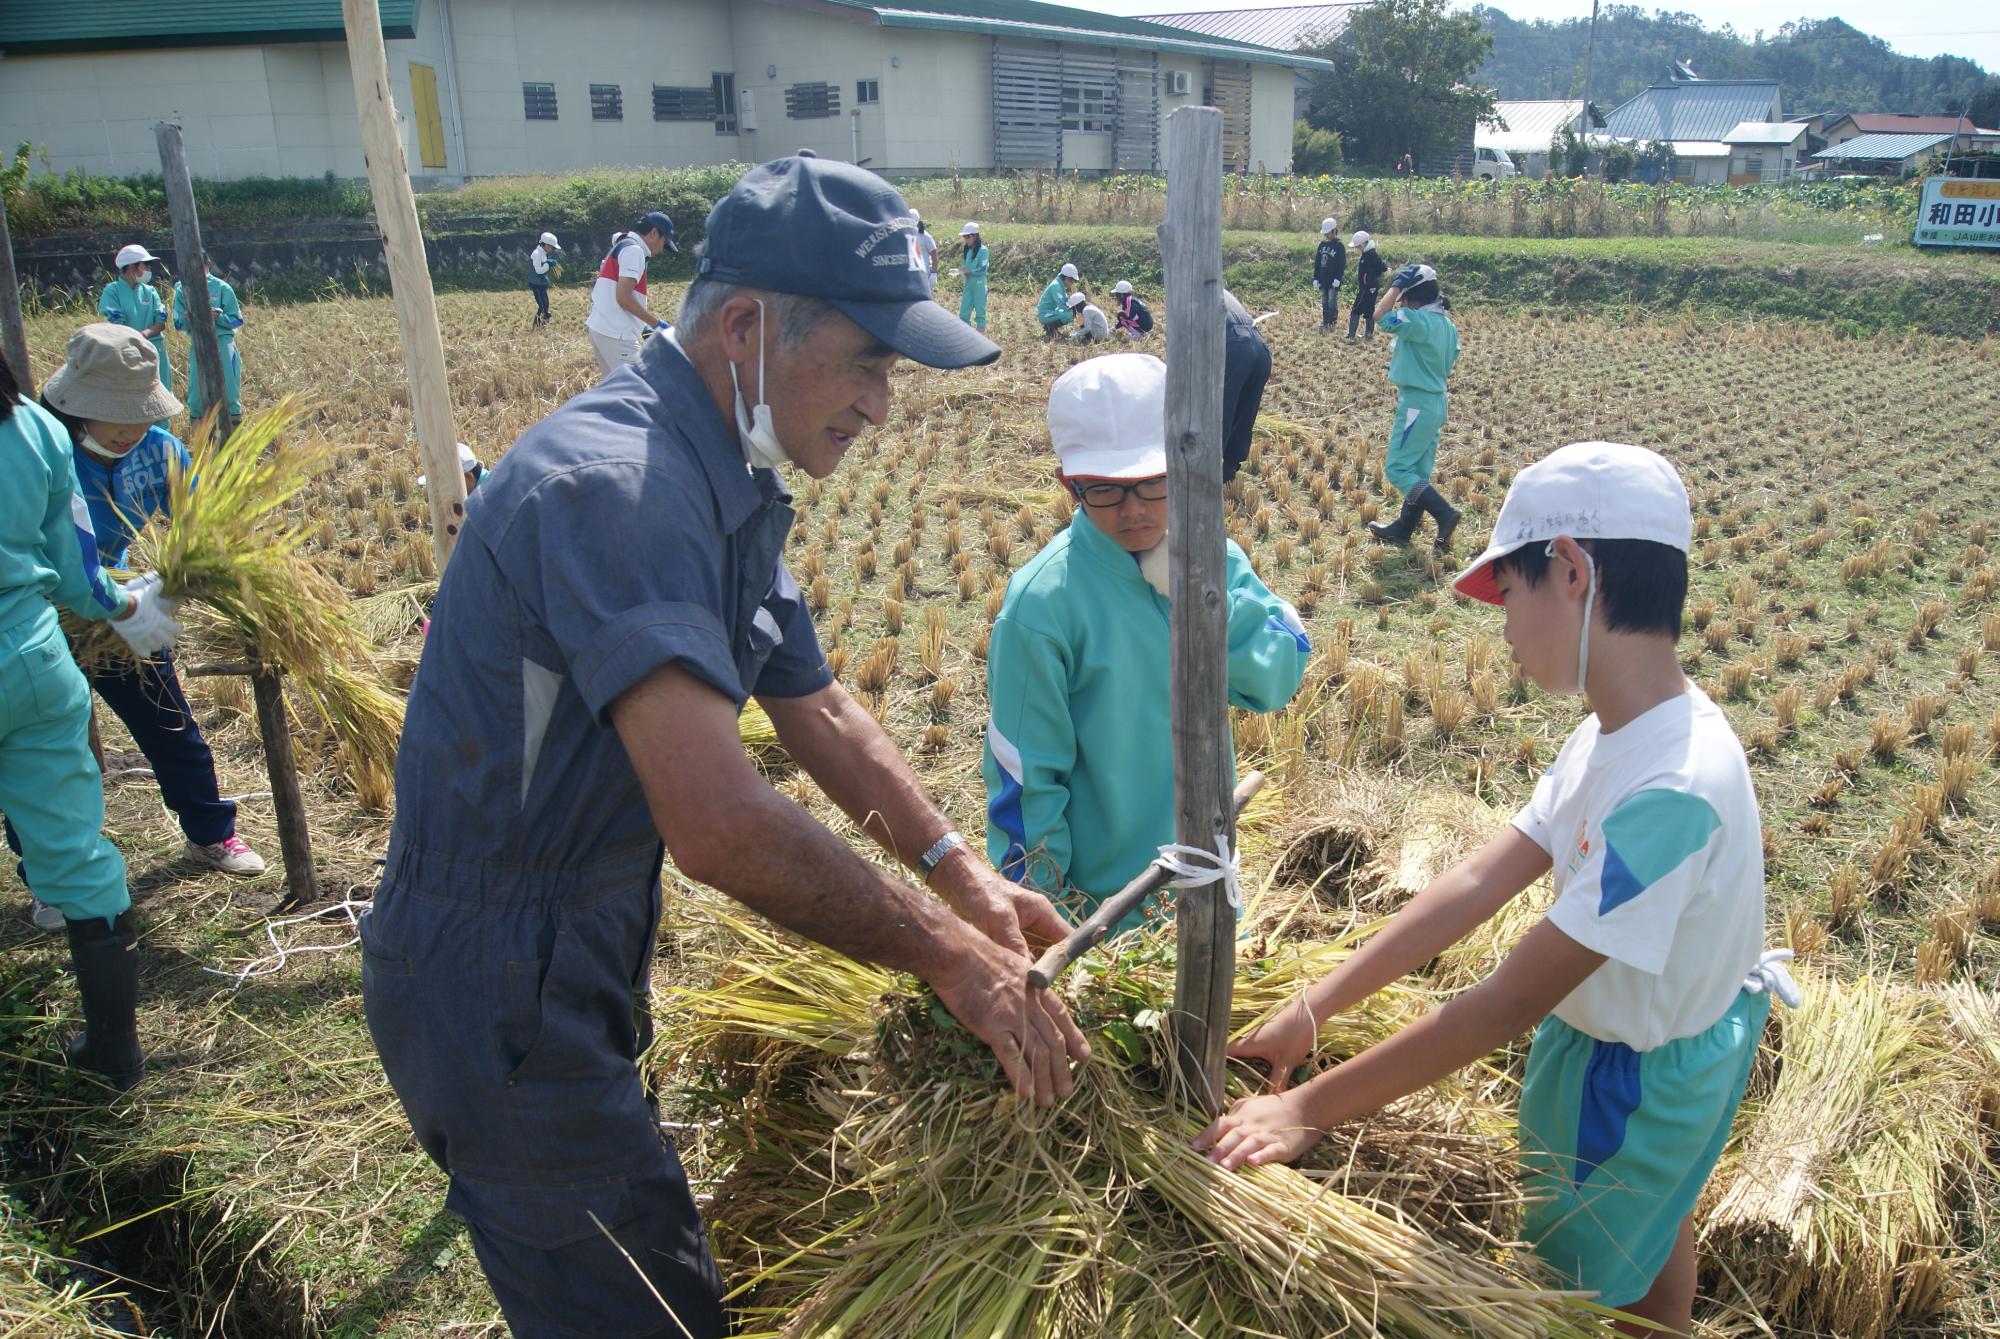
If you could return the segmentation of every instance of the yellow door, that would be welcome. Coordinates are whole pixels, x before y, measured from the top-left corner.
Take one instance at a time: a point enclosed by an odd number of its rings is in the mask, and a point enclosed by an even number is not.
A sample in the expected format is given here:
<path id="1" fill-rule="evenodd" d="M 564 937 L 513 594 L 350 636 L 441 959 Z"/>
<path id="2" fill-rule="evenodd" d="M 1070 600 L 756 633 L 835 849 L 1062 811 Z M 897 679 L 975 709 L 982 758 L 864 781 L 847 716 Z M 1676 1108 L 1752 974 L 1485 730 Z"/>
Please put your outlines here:
<path id="1" fill-rule="evenodd" d="M 412 94 L 418 133 L 421 164 L 424 169 L 446 169 L 447 162 L 434 67 L 413 63 L 410 67 Z"/>

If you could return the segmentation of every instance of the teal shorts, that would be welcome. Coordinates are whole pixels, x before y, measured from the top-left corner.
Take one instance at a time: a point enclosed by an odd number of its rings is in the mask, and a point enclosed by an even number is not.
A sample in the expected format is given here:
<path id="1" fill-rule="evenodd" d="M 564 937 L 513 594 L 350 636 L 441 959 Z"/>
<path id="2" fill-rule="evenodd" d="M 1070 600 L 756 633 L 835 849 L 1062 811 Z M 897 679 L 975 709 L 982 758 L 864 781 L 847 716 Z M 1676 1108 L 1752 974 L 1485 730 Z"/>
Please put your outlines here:
<path id="1" fill-rule="evenodd" d="M 1447 400 L 1445 394 L 1400 389 L 1384 464 L 1384 476 L 1398 491 L 1406 496 L 1432 476 L 1441 432 L 1447 418 Z"/>
<path id="2" fill-rule="evenodd" d="M 1645 1052 L 1590 1037 L 1551 1015 L 1538 1027 L 1529 1056 L 1520 1105 L 1520 1139 L 1528 1202 L 1523 1231 L 1538 1255 L 1574 1286 L 1596 1293 L 1604 1304 L 1623 1308 L 1643 1299 L 1668 1261 L 1678 1234 L 1722 1151 L 1752 1068 L 1771 996 L 1744 992 L 1709 1030 Z"/>

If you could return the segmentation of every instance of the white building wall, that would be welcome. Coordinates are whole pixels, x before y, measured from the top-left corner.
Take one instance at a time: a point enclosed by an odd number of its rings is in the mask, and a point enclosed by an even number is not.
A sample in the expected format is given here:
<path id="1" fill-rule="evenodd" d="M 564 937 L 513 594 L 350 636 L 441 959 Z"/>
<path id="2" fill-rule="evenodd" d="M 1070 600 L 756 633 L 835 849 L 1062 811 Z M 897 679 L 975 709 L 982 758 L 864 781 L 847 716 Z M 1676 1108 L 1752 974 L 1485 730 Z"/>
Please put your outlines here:
<path id="1" fill-rule="evenodd" d="M 450 11 L 464 128 L 465 158 L 469 175 L 568 171 L 596 165 L 649 166 L 716 163 L 750 155 L 735 136 L 717 134 L 711 121 L 654 121 L 652 113 L 652 85 L 707 87 L 714 73 L 730 71 L 731 7 L 726 0 L 593 0 L 588 7 L 557 0 L 456 0 Z M 522 87 L 526 81 L 555 84 L 557 120 L 527 120 Z M 593 120 L 590 85 L 615 83 L 621 90 L 622 120 Z M 440 69 L 440 101 L 448 99 Z"/>
<path id="2" fill-rule="evenodd" d="M 881 109 L 887 133 L 887 160 L 893 171 L 906 172 L 990 169 L 993 161 L 992 96 L 992 40 L 983 36 L 912 30 L 880 30 L 878 34 L 888 54 L 888 67 L 882 77 L 883 103 Z"/>
<path id="3" fill-rule="evenodd" d="M 871 18 L 855 10 L 857 21 L 740 0 L 733 15 L 738 91 L 749 91 L 755 99 L 757 130 L 742 134 L 743 158 L 756 163 L 809 148 L 823 157 L 845 160 L 871 159 L 870 168 L 896 171 L 903 165 L 889 162 L 884 118 L 891 82 L 890 50 L 904 34 L 878 29 Z M 786 114 L 785 90 L 794 84 L 829 82 L 839 90 L 839 115 L 795 120 Z M 865 108 L 855 117 L 856 82 L 867 78 L 879 81 L 885 102 Z M 860 153 L 854 152 L 857 127 L 861 137 Z"/>
<path id="4" fill-rule="evenodd" d="M 1251 143 L 1249 168 L 1254 171 L 1260 167 L 1272 173 L 1290 172 L 1294 115 L 1294 76 L 1290 67 L 1268 64 L 1252 64 L 1251 69 Z"/>

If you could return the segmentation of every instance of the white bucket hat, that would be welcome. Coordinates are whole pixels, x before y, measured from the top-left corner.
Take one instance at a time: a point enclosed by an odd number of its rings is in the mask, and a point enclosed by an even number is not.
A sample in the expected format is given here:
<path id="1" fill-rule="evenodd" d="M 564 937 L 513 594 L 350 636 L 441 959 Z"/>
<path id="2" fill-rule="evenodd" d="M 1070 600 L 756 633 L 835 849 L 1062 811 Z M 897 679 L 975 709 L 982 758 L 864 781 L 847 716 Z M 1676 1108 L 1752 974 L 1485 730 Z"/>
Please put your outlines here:
<path id="1" fill-rule="evenodd" d="M 1166 364 L 1151 353 L 1122 353 L 1093 358 L 1077 364 L 1055 381 L 1050 394 L 1048 418 L 1052 442 L 1064 474 L 1070 478 L 1145 479 L 1167 473 L 1164 424 Z"/>
<path id="2" fill-rule="evenodd" d="M 480 467 L 480 463 L 472 449 L 465 443 L 459 441 L 456 445 L 457 457 L 461 473 L 469 473 Z M 417 481 L 420 486 L 427 486 L 427 475 L 419 475 Z"/>
<path id="3" fill-rule="evenodd" d="M 967 222 L 962 228 L 959 235 L 962 237 L 979 235 L 981 230 L 980 225 L 976 222 Z"/>
<path id="4" fill-rule="evenodd" d="M 68 341 L 64 365 L 44 384 L 43 393 L 49 404 L 73 417 L 123 425 L 154 422 L 183 412 L 183 403 L 159 380 L 159 357 L 150 340 L 131 327 L 95 322 L 79 329 Z"/>
<path id="5" fill-rule="evenodd" d="M 1064 263 L 1059 272 L 1059 277 L 1080 281 L 1080 275 L 1076 266 L 1072 263 Z"/>
<path id="6" fill-rule="evenodd" d="M 1127 295 L 1133 293 L 1133 287 L 1129 280 L 1120 280 L 1113 287 L 1112 291 L 1114 295 Z"/>
<path id="7" fill-rule="evenodd" d="M 1323 236 L 1336 232 L 1338 228 L 1338 222 L 1336 218 L 1329 216 L 1322 220 L 1320 231 Z"/>
<path id="8" fill-rule="evenodd" d="M 1671 463 L 1654 451 L 1634 445 L 1595 441 L 1565 445 L 1519 472 L 1505 498 L 1487 548 L 1453 581 L 1457 592 L 1493 605 L 1501 602 L 1492 569 L 1497 560 L 1528 545 L 1567 536 L 1573 539 L 1634 539 L 1655 542 L 1686 552 L 1691 547 L 1692 521 L 1686 489 Z"/>
<path id="9" fill-rule="evenodd" d="M 159 259 L 140 244 L 127 244 L 116 253 L 115 266 L 119 270 L 136 263 L 155 262 Z"/>
<path id="10" fill-rule="evenodd" d="M 539 244 L 546 247 L 553 247 L 559 249 L 561 248 L 556 235 L 551 232 L 543 232 L 539 238 Z"/>

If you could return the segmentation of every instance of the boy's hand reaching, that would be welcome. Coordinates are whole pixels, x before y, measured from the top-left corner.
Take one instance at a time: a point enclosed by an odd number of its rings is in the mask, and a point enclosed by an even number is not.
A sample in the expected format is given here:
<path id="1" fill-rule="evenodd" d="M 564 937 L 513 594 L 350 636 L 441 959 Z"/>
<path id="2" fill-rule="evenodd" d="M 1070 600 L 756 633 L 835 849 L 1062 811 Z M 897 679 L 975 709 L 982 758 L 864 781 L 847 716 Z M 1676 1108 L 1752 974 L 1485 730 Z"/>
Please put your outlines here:
<path id="1" fill-rule="evenodd" d="M 1271 1093 L 1282 1093 L 1289 1087 L 1293 1073 L 1308 1059 L 1316 1046 L 1317 1028 L 1308 1007 L 1305 994 L 1301 993 L 1278 1014 L 1226 1048 L 1226 1056 L 1232 1059 L 1263 1061 L 1269 1069 Z"/>
<path id="2" fill-rule="evenodd" d="M 1322 1138 L 1325 1132 L 1309 1124 L 1296 1093 L 1251 1097 L 1240 1100 L 1198 1135 L 1192 1147 L 1222 1167 L 1231 1171 L 1247 1165 L 1295 1161 Z"/>

